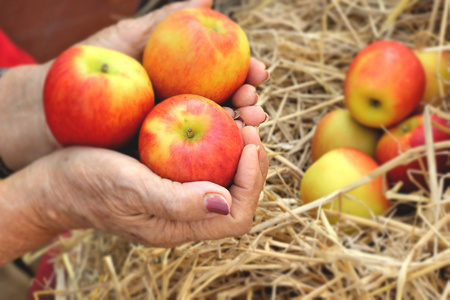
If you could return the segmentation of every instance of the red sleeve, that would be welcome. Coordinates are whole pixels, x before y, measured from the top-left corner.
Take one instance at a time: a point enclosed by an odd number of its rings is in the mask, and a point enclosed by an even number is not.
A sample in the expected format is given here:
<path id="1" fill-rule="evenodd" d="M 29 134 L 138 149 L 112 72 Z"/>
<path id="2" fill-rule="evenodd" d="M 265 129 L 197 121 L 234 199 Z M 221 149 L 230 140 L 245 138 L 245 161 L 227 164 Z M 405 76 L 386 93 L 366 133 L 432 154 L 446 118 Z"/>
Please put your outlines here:
<path id="1" fill-rule="evenodd" d="M 9 38 L 0 27 L 0 68 L 9 67 L 25 64 L 35 64 L 36 60 L 29 54 L 14 43 Z"/>

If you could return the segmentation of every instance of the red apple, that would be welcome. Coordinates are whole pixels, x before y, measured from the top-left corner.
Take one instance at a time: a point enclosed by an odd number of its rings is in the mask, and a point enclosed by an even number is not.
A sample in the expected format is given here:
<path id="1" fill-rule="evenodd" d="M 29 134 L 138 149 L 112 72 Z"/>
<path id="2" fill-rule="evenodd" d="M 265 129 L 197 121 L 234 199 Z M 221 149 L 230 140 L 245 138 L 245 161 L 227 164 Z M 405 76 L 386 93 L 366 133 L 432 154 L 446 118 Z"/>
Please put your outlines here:
<path id="1" fill-rule="evenodd" d="M 412 113 L 418 105 L 425 89 L 425 73 L 419 60 L 411 49 L 399 42 L 387 40 L 380 40 L 369 45 L 356 55 L 352 61 L 346 74 L 344 86 L 345 103 L 354 118 L 360 123 L 367 126 L 376 128 L 389 127 L 401 121 Z"/>
<path id="2" fill-rule="evenodd" d="M 336 148 L 326 153 L 322 156 L 307 169 L 302 179 L 300 189 L 301 199 L 305 204 L 314 201 L 348 185 L 360 179 L 378 167 L 378 163 L 371 157 L 358 149 L 342 147 L 344 148 Z M 383 185 L 383 177 L 380 176 L 367 183 L 360 186 L 346 193 L 349 197 L 343 196 L 340 203 L 338 199 L 324 206 L 326 208 L 357 216 L 369 218 L 373 215 L 379 215 L 386 211 L 390 206 L 390 201 L 384 196 Z M 333 223 L 335 218 L 329 218 Z"/>
<path id="3" fill-rule="evenodd" d="M 178 94 L 194 94 L 202 96 L 221 104 L 231 96 L 244 82 L 248 73 L 250 57 L 250 48 L 246 35 L 239 25 L 224 15 L 211 9 L 203 8 L 192 8 L 178 11 L 170 15 L 157 26 L 149 38 L 143 56 L 143 64 L 149 75 L 153 85 L 157 99 L 162 100 Z"/>
<path id="4" fill-rule="evenodd" d="M 425 91 L 422 98 L 421 105 L 431 104 L 437 106 L 441 104 L 443 99 L 440 97 L 439 86 L 439 81 L 441 81 L 443 89 L 444 96 L 445 96 L 450 94 L 450 52 L 446 51 L 442 51 L 440 61 L 438 52 L 420 52 L 416 54 L 422 64 L 425 71 L 426 79 L 426 86 Z"/>
<path id="5" fill-rule="evenodd" d="M 169 98 L 155 106 L 145 119 L 139 135 L 139 150 L 140 160 L 159 176 L 180 182 L 209 181 L 227 187 L 231 182 L 235 174 L 243 147 L 243 140 L 239 128 L 227 112 L 219 104 L 198 95 L 183 94 Z"/>
<path id="6" fill-rule="evenodd" d="M 409 118 L 392 128 L 381 137 L 376 148 L 376 158 L 379 163 L 383 164 L 410 149 L 425 144 L 425 135 L 423 123 L 423 115 L 419 114 Z M 424 187 L 426 187 L 424 176 L 422 174 L 420 165 L 418 159 L 406 165 L 401 165 L 388 172 L 387 177 L 391 183 L 395 183 L 399 181 L 403 182 L 402 191 L 409 192 L 419 189 L 410 178 L 410 176 Z M 436 142 L 450 139 L 450 135 L 438 127 L 434 126 L 432 128 L 433 140 Z M 447 154 L 436 154 L 436 164 L 438 172 L 445 172 L 448 168 L 447 163 Z M 435 123 L 450 129 L 450 121 L 443 119 L 433 114 L 431 118 L 432 124 Z M 408 170 L 417 170 L 420 174 L 412 173 L 409 177 Z M 421 159 L 426 167 L 426 158 Z"/>
<path id="7" fill-rule="evenodd" d="M 331 150 L 336 148 L 345 147 L 356 148 L 375 158 L 375 151 L 378 140 L 381 134 L 378 130 L 364 126 L 355 121 L 347 109 L 336 109 L 326 114 L 319 122 L 315 131 L 311 146 L 311 156 L 313 161 L 319 159 L 322 155 Z"/>
<path id="8" fill-rule="evenodd" d="M 57 57 L 50 69 L 46 78 L 43 97 L 46 120 L 54 136 L 63 146 L 76 145 L 84 145 L 111 148 L 119 148 L 127 144 L 138 132 L 145 117 L 154 105 L 154 96 L 151 82 L 145 70 L 138 61 L 120 52 L 103 48 L 83 45 L 70 48 Z"/>

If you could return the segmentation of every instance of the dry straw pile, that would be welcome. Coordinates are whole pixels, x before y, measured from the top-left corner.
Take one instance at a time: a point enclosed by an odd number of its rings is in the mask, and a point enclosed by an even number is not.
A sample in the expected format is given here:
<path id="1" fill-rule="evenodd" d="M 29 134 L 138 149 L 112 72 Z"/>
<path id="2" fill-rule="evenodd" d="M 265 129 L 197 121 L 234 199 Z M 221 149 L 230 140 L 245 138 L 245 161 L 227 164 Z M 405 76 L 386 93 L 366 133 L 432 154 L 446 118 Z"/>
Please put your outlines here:
<path id="1" fill-rule="evenodd" d="M 310 145 L 315 126 L 324 114 L 343 105 L 343 83 L 347 67 L 355 54 L 370 42 L 383 38 L 393 39 L 424 51 L 450 50 L 449 0 L 422 1 L 406 0 L 265 0 L 217 1 L 215 7 L 238 21 L 248 34 L 254 56 L 266 63 L 271 73 L 271 79 L 260 88 L 259 102 L 270 116 L 270 120 L 260 126 L 261 137 L 270 156 L 270 169 L 255 217 L 253 230 L 243 237 L 190 243 L 172 249 L 146 248 L 97 231 L 75 232 L 74 238 L 58 241 L 67 249 L 56 258 L 57 290 L 48 293 L 75 299 L 322 299 L 450 299 L 450 195 L 446 188 L 450 175 L 436 174 L 432 163 L 429 169 L 429 186 L 411 194 L 401 194 L 396 187 L 386 192 L 396 205 L 386 215 L 368 220 L 341 214 L 338 224 L 330 225 L 325 215 L 332 213 L 320 208 L 324 203 L 410 159 L 419 153 L 418 149 L 409 151 L 350 186 L 311 204 L 304 206 L 298 192 L 303 174 L 310 164 Z M 430 143 L 420 149 L 428 160 L 433 152 L 450 146 L 449 141 L 434 144 Z M 429 107 L 425 112 L 436 111 L 448 119 L 447 107 Z M 351 234 L 346 234 L 343 229 L 350 224 L 358 228 Z"/>

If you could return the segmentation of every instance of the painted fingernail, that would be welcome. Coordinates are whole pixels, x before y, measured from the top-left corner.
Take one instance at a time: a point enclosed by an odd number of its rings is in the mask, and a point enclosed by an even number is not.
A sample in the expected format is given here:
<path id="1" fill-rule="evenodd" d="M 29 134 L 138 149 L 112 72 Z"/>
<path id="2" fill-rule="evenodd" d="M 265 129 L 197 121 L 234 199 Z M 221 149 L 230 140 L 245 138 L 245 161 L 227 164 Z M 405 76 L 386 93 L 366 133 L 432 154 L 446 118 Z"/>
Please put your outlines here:
<path id="1" fill-rule="evenodd" d="M 207 212 L 215 213 L 217 214 L 224 215 L 228 215 L 230 211 L 229 205 L 228 204 L 225 198 L 221 195 L 220 194 L 208 193 L 203 197 L 205 207 Z"/>

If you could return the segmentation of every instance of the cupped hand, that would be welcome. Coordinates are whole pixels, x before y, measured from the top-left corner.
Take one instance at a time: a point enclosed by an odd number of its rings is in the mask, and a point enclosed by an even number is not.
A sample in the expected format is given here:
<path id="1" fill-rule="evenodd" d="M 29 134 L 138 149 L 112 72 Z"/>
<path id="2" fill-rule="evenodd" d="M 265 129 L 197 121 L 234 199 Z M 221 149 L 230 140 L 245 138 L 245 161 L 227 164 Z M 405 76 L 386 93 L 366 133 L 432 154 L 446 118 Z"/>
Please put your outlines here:
<path id="1" fill-rule="evenodd" d="M 52 154 L 37 161 L 7 180 L 19 180 L 19 176 L 35 181 L 45 178 L 47 185 L 40 185 L 41 192 L 33 191 L 26 200 L 39 217 L 39 227 L 44 228 L 46 232 L 56 232 L 68 229 L 92 227 L 152 246 L 167 247 L 173 246 L 189 241 L 216 239 L 232 236 L 239 236 L 249 231 L 251 227 L 256 206 L 265 181 L 268 167 L 268 160 L 256 128 L 251 126 L 246 126 L 241 130 L 245 144 L 233 183 L 228 189 L 209 182 L 200 182 L 180 183 L 161 178 L 150 171 L 147 167 L 131 157 L 110 150 L 84 147 L 71 147 L 57 151 Z"/>

